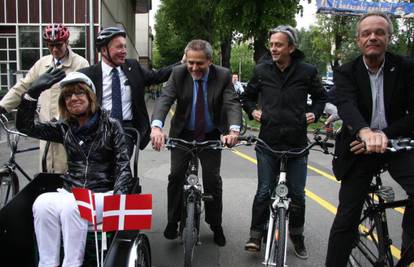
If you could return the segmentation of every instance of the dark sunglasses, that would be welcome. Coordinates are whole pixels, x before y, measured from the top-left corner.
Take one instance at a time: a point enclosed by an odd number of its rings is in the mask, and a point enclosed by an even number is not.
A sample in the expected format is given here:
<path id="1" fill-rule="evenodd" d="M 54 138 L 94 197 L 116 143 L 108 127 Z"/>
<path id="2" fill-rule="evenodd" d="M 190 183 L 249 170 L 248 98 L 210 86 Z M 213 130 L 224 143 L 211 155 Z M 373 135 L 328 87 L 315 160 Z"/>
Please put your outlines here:
<path id="1" fill-rule="evenodd" d="M 58 43 L 47 43 L 47 47 L 50 49 L 53 49 L 55 47 L 58 49 L 62 48 L 62 47 L 64 43 L 62 42 Z"/>

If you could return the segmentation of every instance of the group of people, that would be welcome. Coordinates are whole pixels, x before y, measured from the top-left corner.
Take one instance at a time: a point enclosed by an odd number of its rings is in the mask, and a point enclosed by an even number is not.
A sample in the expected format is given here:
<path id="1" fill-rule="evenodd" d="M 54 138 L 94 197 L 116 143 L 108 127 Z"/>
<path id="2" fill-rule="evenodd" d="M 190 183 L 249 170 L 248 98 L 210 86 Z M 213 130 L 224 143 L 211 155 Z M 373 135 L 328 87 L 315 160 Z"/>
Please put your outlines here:
<path id="1" fill-rule="evenodd" d="M 100 31 L 95 44 L 103 59 L 98 64 L 84 68 L 87 62 L 73 52 L 68 45 L 69 32 L 63 24 L 47 27 L 43 37 L 51 53 L 37 62 L 24 79 L 13 87 L 0 103 L 0 111 L 5 112 L 18 106 L 17 128 L 30 136 L 62 144 L 65 149 L 62 154 L 67 155 L 67 165 L 55 163 L 63 156 L 52 156 L 49 161 L 48 170 L 64 173 L 65 186 L 57 192 L 41 194 L 33 205 L 34 222 L 39 250 L 40 266 L 58 266 L 61 231 L 64 242 L 65 255 L 63 266 L 81 266 L 83 258 L 87 224 L 79 218 L 73 196 L 69 194 L 72 187 L 86 187 L 97 193 L 98 220 L 104 194 L 129 193 L 134 184 L 129 167 L 129 159 L 133 152 L 135 133 L 124 131 L 124 127 L 135 127 L 140 135 L 140 148 L 144 149 L 150 140 L 155 150 L 161 150 L 165 141 L 164 123 L 171 105 L 176 102 L 168 136 L 197 141 L 221 139 L 228 147 L 237 144 L 242 118 L 242 107 L 250 118 L 261 123 L 259 137 L 275 150 L 302 148 L 307 145 L 307 125 L 318 120 L 324 109 L 327 97 L 316 68 L 304 61 L 304 55 L 298 48 L 298 37 L 295 29 L 285 24 L 269 30 L 269 56 L 265 57 L 256 65 L 252 76 L 240 100 L 234 88 L 231 70 L 213 64 L 213 49 L 207 41 L 195 39 L 189 42 L 185 49 L 182 61 L 157 71 L 148 70 L 133 59 L 126 59 L 126 32 L 113 26 Z M 357 234 L 362 205 L 373 174 L 380 165 L 387 163 L 391 174 L 410 196 L 414 193 L 414 152 L 404 152 L 391 156 L 384 154 L 388 138 L 412 135 L 414 130 L 414 90 L 413 86 L 414 62 L 386 51 L 393 32 L 392 21 L 383 13 L 369 13 L 361 17 L 356 27 L 356 40 L 361 52 L 359 57 L 335 70 L 335 103 L 344 126 L 336 139 L 333 172 L 341 182 L 338 211 L 333 222 L 329 238 L 326 266 L 345 266 Z M 269 211 L 268 206 L 272 189 L 279 171 L 279 158 L 256 148 L 258 185 L 253 204 L 249 237 L 244 249 L 253 252 L 260 252 Z M 305 213 L 305 191 L 308 155 L 290 159 L 287 166 L 290 207 L 289 234 L 296 255 L 302 259 L 308 258 L 304 235 Z M 222 180 L 220 174 L 221 152 L 205 150 L 198 155 L 202 166 L 204 192 L 213 196 L 213 201 L 205 203 L 205 219 L 213 232 L 214 242 L 219 246 L 225 246 L 226 240 L 222 224 Z M 177 239 L 182 207 L 182 191 L 189 155 L 172 148 L 170 173 L 168 177 L 168 215 L 164 236 L 168 239 Z M 156 101 L 150 122 L 144 99 L 144 86 L 165 82 L 161 95 Z M 414 238 L 414 210 L 407 206 L 403 220 L 402 252 L 406 250 Z M 38 101 L 42 112 L 48 115 L 40 118 L 41 122 L 35 122 L 34 116 Z M 308 94 L 312 100 L 312 106 L 307 106 Z"/>

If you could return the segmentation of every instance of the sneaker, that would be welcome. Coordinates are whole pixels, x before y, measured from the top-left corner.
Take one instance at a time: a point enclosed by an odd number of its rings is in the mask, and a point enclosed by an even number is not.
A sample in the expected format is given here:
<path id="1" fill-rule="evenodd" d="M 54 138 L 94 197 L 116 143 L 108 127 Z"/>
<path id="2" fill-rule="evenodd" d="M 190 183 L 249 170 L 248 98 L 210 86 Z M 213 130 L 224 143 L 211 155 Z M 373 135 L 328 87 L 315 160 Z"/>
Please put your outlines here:
<path id="1" fill-rule="evenodd" d="M 226 239 L 224 235 L 223 228 L 220 226 L 210 226 L 210 227 L 214 234 L 214 241 L 217 245 L 222 247 L 225 246 L 226 242 Z"/>
<path id="2" fill-rule="evenodd" d="M 294 246 L 294 251 L 296 256 L 301 259 L 306 259 L 308 258 L 308 254 L 304 243 L 304 236 L 300 234 L 298 235 L 290 235 L 290 238 Z"/>
<path id="3" fill-rule="evenodd" d="M 169 222 L 166 227 L 164 231 L 164 237 L 172 240 L 177 238 L 178 236 L 178 230 L 177 232 L 178 224 L 176 223 L 171 223 Z"/>
<path id="4" fill-rule="evenodd" d="M 245 249 L 246 251 L 255 252 L 259 252 L 261 247 L 261 239 L 251 237 L 246 243 L 245 245 Z"/>

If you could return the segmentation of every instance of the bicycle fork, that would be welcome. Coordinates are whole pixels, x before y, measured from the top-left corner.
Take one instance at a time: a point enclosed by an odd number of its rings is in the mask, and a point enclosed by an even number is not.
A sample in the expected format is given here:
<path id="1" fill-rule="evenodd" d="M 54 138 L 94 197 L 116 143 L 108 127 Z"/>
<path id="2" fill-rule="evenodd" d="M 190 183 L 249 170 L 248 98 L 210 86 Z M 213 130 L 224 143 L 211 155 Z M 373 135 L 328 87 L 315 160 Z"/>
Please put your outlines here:
<path id="1" fill-rule="evenodd" d="M 283 208 L 288 212 L 289 203 L 289 199 L 287 198 L 288 190 L 286 183 L 286 172 L 282 171 L 281 170 L 278 183 L 275 189 L 275 193 L 274 200 L 271 205 L 269 217 L 268 231 L 267 232 L 266 243 L 265 258 L 263 264 L 268 266 L 271 251 L 270 250 L 272 239 L 277 237 L 275 236 L 280 234 L 274 232 L 274 226 L 275 218 L 277 215 L 277 211 L 279 208 Z M 281 267 L 285 266 L 286 260 L 286 254 L 287 238 L 285 238 L 284 263 Z M 286 212 L 285 223 L 285 229 L 287 229 L 289 218 Z M 285 232 L 286 236 L 287 234 L 286 230 Z"/>

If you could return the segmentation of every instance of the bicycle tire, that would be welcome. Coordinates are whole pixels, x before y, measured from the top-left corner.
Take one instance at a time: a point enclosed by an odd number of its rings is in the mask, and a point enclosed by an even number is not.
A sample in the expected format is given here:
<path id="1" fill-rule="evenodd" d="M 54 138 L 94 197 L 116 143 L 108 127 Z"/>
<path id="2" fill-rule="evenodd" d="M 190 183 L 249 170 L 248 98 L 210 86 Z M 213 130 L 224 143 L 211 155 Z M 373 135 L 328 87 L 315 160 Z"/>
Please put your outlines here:
<path id="1" fill-rule="evenodd" d="M 4 174 L 0 175 L 0 209 L 4 207 L 18 192 L 19 190 L 19 181 L 18 176 L 14 173 L 6 173 L 8 174 Z"/>
<path id="2" fill-rule="evenodd" d="M 185 226 L 183 230 L 183 235 L 184 257 L 184 266 L 187 267 L 191 267 L 192 263 L 193 255 L 197 237 L 197 231 L 198 231 L 194 221 L 195 215 L 195 203 L 193 202 L 188 202 L 187 205 L 186 212 L 187 210 L 186 216 L 187 214 L 186 219 Z"/>
<path id="3" fill-rule="evenodd" d="M 151 257 L 149 243 L 143 236 L 140 236 L 139 239 L 137 249 L 137 258 L 134 265 L 136 267 L 151 267 Z"/>
<path id="4" fill-rule="evenodd" d="M 287 224 L 286 209 L 281 207 L 276 210 L 275 217 L 272 233 L 272 238 L 270 250 L 270 259 L 267 266 L 278 266 L 283 267 L 285 262 L 286 250 Z"/>
<path id="5" fill-rule="evenodd" d="M 369 202 L 373 200 L 365 201 L 360 223 L 357 239 L 349 257 L 348 266 L 352 267 L 369 266 L 394 266 L 392 255 L 386 240 L 384 240 L 383 231 L 383 225 L 381 219 L 382 214 L 373 213 L 373 215 L 367 214 L 366 210 L 373 205 Z M 385 253 L 381 251 L 386 251 Z"/>

